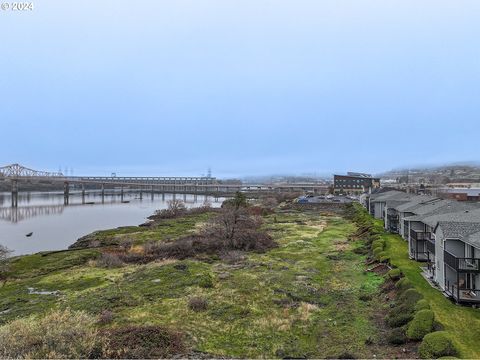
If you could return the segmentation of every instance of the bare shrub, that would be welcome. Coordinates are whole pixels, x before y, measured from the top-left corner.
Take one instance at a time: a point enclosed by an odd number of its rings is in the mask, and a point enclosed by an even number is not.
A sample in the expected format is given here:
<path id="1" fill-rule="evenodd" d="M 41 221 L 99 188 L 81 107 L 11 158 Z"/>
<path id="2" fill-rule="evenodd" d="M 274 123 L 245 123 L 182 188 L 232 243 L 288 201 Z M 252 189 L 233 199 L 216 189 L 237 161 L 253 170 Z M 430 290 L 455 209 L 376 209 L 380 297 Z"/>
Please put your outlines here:
<path id="1" fill-rule="evenodd" d="M 190 309 L 196 312 L 203 311 L 207 310 L 208 306 L 208 302 L 205 298 L 201 297 L 193 297 L 189 299 L 188 305 Z"/>
<path id="2" fill-rule="evenodd" d="M 179 215 L 184 213 L 187 210 L 185 205 L 183 201 L 177 199 L 173 199 L 168 201 L 167 200 L 168 208 L 167 210 L 175 217 Z"/>
<path id="3" fill-rule="evenodd" d="M 102 325 L 105 325 L 110 323 L 113 321 L 114 315 L 112 311 L 108 310 L 104 310 L 99 314 L 98 319 L 98 323 Z"/>
<path id="4" fill-rule="evenodd" d="M 149 217 L 150 220 L 166 219 L 170 219 L 175 218 L 186 213 L 187 209 L 184 204 L 183 201 L 177 199 L 167 200 L 167 209 L 157 210 L 153 216 Z"/>
<path id="5" fill-rule="evenodd" d="M 211 207 L 211 203 L 207 201 L 204 202 L 202 206 L 187 209 L 181 200 L 170 200 L 175 202 L 170 204 L 170 201 L 167 209 L 157 210 L 154 215 L 147 217 L 151 221 L 144 225 L 152 226 L 157 222 L 167 219 L 172 219 L 180 216 L 201 214 L 207 212 L 214 212 L 218 210 Z"/>
<path id="6" fill-rule="evenodd" d="M 272 209 L 278 206 L 278 200 L 274 197 L 264 197 L 266 198 L 262 198 L 261 201 L 262 206 L 266 207 L 267 208 Z"/>
<path id="7" fill-rule="evenodd" d="M 222 208 L 218 216 L 213 219 L 204 229 L 204 236 L 223 242 L 223 250 L 265 250 L 274 246 L 275 244 L 269 235 L 259 229 L 263 222 L 262 218 L 258 216 L 250 216 L 246 208 L 242 207 L 228 206 Z"/>
<path id="8" fill-rule="evenodd" d="M 245 208 L 230 206 L 224 206 L 218 216 L 213 219 L 204 230 L 208 236 L 212 236 L 225 242 L 226 247 L 233 248 L 233 242 L 238 233 L 245 229 L 250 228 L 254 225 L 251 218 L 248 214 Z"/>
<path id="9" fill-rule="evenodd" d="M 101 246 L 101 242 L 98 240 L 92 240 L 89 245 L 89 247 L 93 248 L 97 248 Z"/>
<path id="10" fill-rule="evenodd" d="M 122 267 L 124 264 L 120 257 L 116 254 L 110 253 L 102 253 L 98 259 L 97 260 L 97 265 L 98 267 L 111 268 L 115 268 Z"/>
<path id="11" fill-rule="evenodd" d="M 186 214 L 188 211 L 183 201 L 177 199 L 167 200 L 167 209 L 157 210 L 154 215 L 150 216 L 148 219 L 155 221 L 155 220 L 168 219 L 172 219 L 182 215 Z"/>
<path id="12" fill-rule="evenodd" d="M 119 246 L 122 250 L 127 251 L 129 251 L 133 245 L 134 244 L 134 240 L 129 238 L 125 238 L 120 241 Z"/>
<path id="13" fill-rule="evenodd" d="M 138 254 L 130 253 L 120 256 L 125 263 L 145 263 L 159 259 L 167 259 L 172 258 L 181 260 L 202 254 L 213 255 L 221 255 L 231 250 L 254 251 L 265 251 L 276 246 L 276 244 L 270 236 L 266 233 L 253 230 L 245 230 L 233 237 L 232 241 L 226 242 L 222 239 L 214 236 L 196 235 L 190 235 L 169 243 L 159 243 L 151 248 L 143 254 Z"/>
<path id="14" fill-rule="evenodd" d="M 243 251 L 233 250 L 231 251 L 226 251 L 225 253 L 221 254 L 221 258 L 225 263 L 230 264 L 236 264 L 242 262 L 246 259 L 246 257 Z"/>
<path id="15" fill-rule="evenodd" d="M 158 259 L 165 259 L 169 258 L 184 259 L 202 254 L 205 255 L 220 255 L 232 250 L 253 251 L 264 251 L 277 245 L 270 236 L 260 228 L 264 220 L 259 216 L 253 216 L 249 214 L 245 197 L 241 193 L 229 202 L 224 203 L 222 208 L 217 210 L 218 215 L 208 222 L 202 229 L 199 234 L 189 235 L 168 243 L 155 241 L 147 242 L 144 246 L 144 252 L 143 256 L 126 254 L 122 257 L 123 261 L 128 262 L 144 263 Z"/>
<path id="16" fill-rule="evenodd" d="M 68 309 L 64 310 L 55 310 L 40 318 L 34 316 L 26 318 L 19 319 L 0 327 L 0 358 L 55 358 L 59 359 L 78 358 L 91 358 L 101 346 L 103 340 L 94 327 L 96 318 L 84 312 L 75 312 Z"/>
<path id="17" fill-rule="evenodd" d="M 120 255 L 120 259 L 125 263 L 145 264 L 149 262 L 156 260 L 154 259 L 156 258 L 151 255 L 145 255 L 147 254 L 129 252 L 129 253 L 124 254 Z"/>
<path id="18" fill-rule="evenodd" d="M 155 358 L 165 358 L 184 353 L 185 348 L 182 334 L 160 326 L 130 326 L 128 327 L 115 328 L 106 330 L 103 333 L 107 339 L 103 354 L 104 358 L 136 359 Z"/>
<path id="19" fill-rule="evenodd" d="M 260 216 L 267 213 L 268 211 L 267 209 L 261 206 L 252 206 L 248 208 L 248 214 L 254 216 Z"/>
<path id="20" fill-rule="evenodd" d="M 159 241 L 150 240 L 146 242 L 145 242 L 143 246 L 144 253 L 145 255 L 149 255 L 157 253 L 158 249 L 161 244 Z"/>
<path id="21" fill-rule="evenodd" d="M 169 243 L 159 243 L 155 245 L 151 246 L 147 255 L 151 255 L 155 258 L 169 258 L 184 259 L 191 256 L 195 255 L 192 244 L 194 237 L 185 237 Z"/>
<path id="22" fill-rule="evenodd" d="M 276 246 L 274 240 L 266 233 L 253 230 L 244 230 L 236 236 L 233 240 L 233 248 L 246 251 L 265 251 Z"/>

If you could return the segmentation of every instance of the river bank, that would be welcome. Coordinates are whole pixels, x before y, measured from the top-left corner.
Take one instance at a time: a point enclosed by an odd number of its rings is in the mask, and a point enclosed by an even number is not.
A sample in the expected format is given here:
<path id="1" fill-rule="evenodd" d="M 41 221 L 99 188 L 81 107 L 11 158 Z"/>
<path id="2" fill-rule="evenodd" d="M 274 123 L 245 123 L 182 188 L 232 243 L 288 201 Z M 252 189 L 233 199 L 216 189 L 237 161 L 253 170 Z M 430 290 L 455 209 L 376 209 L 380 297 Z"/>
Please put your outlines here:
<path id="1" fill-rule="evenodd" d="M 174 216 L 158 216 L 144 226 L 131 226 L 96 232 L 80 239 L 68 251 L 36 253 L 12 259 L 9 273 L 0 291 L 0 324 L 6 324 L 5 332 L 13 332 L 8 324 L 16 319 L 28 319 L 32 322 L 43 321 L 57 312 L 68 321 L 81 314 L 90 319 L 90 327 L 107 346 L 107 350 L 90 349 L 89 357 L 159 357 L 338 358 L 417 358 L 421 342 L 405 338 L 404 331 L 388 325 L 393 311 L 402 301 L 402 293 L 395 283 L 402 274 L 423 294 L 427 303 L 449 332 L 456 334 L 458 326 L 448 320 L 448 307 L 460 316 L 467 316 L 472 310 L 449 304 L 433 295 L 417 278 L 414 265 L 399 259 L 398 245 L 357 206 L 332 204 L 300 205 L 291 203 L 269 208 L 254 205 L 247 208 L 249 216 L 255 221 L 249 225 L 249 230 L 259 229 L 255 238 L 265 242 L 264 246 L 255 248 L 238 243 L 236 249 L 213 247 L 205 231 L 227 211 L 208 208 L 190 210 Z M 126 332 L 137 337 L 128 353 L 119 353 L 108 338 L 124 344 Z M 375 266 L 371 249 L 378 246 L 378 239 L 382 239 L 387 261 Z M 460 354 L 474 354 L 472 339 L 457 338 Z M 393 265 L 401 268 L 387 273 L 390 257 Z M 140 349 L 135 344 L 147 341 Z"/>
<path id="2" fill-rule="evenodd" d="M 219 207 L 224 199 L 206 196 L 163 194 L 155 194 L 153 200 L 150 196 L 140 199 L 137 193 L 125 193 L 123 203 L 119 192 L 108 193 L 103 200 L 100 192 L 88 192 L 83 205 L 81 194 L 72 193 L 69 206 L 65 206 L 63 202 L 63 194 L 56 192 L 42 192 L 38 193 L 22 193 L 19 199 L 18 208 L 10 208 L 9 194 L 0 194 L 0 244 L 14 251 L 13 255 L 24 255 L 44 251 L 52 251 L 66 249 L 79 238 L 95 231 L 111 229 L 124 226 L 135 226 L 144 222 L 154 211 L 167 208 L 169 200 L 181 199 L 188 208 L 201 207 L 206 200 L 214 207 Z M 32 233 L 30 237 L 25 236 Z"/>
<path id="3" fill-rule="evenodd" d="M 183 335 L 187 352 L 230 357 L 363 357 L 400 355 L 385 343 L 375 320 L 376 296 L 384 277 L 362 271 L 365 256 L 358 249 L 364 246 L 361 240 L 352 240 L 350 235 L 355 232 L 355 225 L 336 210 L 320 209 L 301 210 L 296 208 L 277 209 L 273 213 L 261 215 L 264 228 L 278 245 L 274 249 L 262 252 L 235 251 L 217 255 L 202 255 L 183 260 L 169 259 L 140 264 L 101 265 L 97 261 L 106 248 L 113 249 L 122 247 L 127 239 L 133 252 L 141 251 L 143 245 L 148 241 L 170 242 L 184 235 L 196 233 L 216 212 L 206 211 L 171 219 L 164 219 L 149 227 L 128 227 L 99 232 L 82 241 L 84 248 L 76 248 L 66 252 L 42 253 L 18 257 L 12 261 L 9 279 L 0 290 L 0 319 L 2 323 L 34 314 L 43 314 L 54 309 L 68 309 L 85 312 L 99 318 L 108 314 L 109 321 L 96 324 L 97 329 L 106 329 L 148 325 L 165 327 Z M 191 302 L 200 301 L 199 309 Z"/>

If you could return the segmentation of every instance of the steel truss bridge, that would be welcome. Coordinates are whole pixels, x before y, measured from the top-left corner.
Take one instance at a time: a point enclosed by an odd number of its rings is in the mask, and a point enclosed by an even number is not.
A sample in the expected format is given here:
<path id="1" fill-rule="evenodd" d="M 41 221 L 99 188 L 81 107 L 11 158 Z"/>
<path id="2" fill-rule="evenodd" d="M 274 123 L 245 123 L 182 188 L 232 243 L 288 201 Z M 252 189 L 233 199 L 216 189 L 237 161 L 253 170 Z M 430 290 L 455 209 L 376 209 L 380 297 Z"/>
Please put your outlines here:
<path id="1" fill-rule="evenodd" d="M 19 181 L 38 182 L 54 182 L 63 183 L 64 197 L 64 204 L 68 206 L 69 202 L 70 184 L 80 185 L 82 189 L 82 197 L 85 197 L 85 185 L 96 185 L 100 187 L 102 192 L 102 196 L 104 196 L 105 186 L 120 187 L 121 195 L 123 199 L 124 187 L 130 189 L 132 188 L 140 192 L 140 198 L 144 192 L 151 192 L 152 196 L 154 192 L 159 192 L 163 193 L 167 192 L 176 193 L 227 195 L 239 191 L 247 192 L 298 191 L 326 192 L 327 186 L 323 184 L 283 184 L 279 185 L 267 184 L 251 184 L 247 185 L 239 184 L 224 184 L 213 177 L 121 177 L 113 176 L 109 177 L 87 176 L 67 176 L 59 172 L 53 172 L 39 171 L 28 168 L 18 164 L 12 164 L 0 168 L 0 181 L 10 181 L 12 188 L 12 207 L 18 207 L 18 201 Z"/>

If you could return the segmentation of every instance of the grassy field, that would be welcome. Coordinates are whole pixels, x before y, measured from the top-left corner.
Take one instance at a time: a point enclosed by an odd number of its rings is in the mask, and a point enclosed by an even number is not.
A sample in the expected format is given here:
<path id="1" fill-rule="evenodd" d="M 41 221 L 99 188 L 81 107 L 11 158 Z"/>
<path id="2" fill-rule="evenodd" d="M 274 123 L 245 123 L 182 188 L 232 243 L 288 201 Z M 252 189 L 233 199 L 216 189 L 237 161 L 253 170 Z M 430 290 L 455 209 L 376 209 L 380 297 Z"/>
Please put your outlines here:
<path id="1" fill-rule="evenodd" d="M 265 227 L 278 243 L 278 247 L 263 254 L 253 253 L 236 254 L 234 259 L 207 258 L 202 260 L 166 261 L 110 269 L 97 267 L 94 261 L 100 250 L 83 250 L 19 257 L 13 261 L 12 274 L 14 278 L 0 288 L 0 322 L 4 322 L 57 307 L 83 310 L 96 315 L 107 309 L 113 312 L 113 323 L 104 326 L 120 326 L 136 324 L 161 324 L 183 332 L 192 351 L 207 353 L 214 356 L 247 357 L 373 357 L 388 357 L 390 349 L 382 344 L 381 335 L 373 319 L 378 305 L 376 298 L 382 277 L 364 271 L 364 256 L 353 251 L 363 243 L 348 238 L 355 229 L 355 225 L 341 217 L 291 211 L 265 217 Z M 160 241 L 172 238 L 193 230 L 206 220 L 205 213 L 184 219 L 168 220 L 167 225 L 154 229 L 130 228 L 103 232 L 100 237 L 105 244 L 114 244 L 126 234 L 138 243 L 152 239 Z M 208 304 L 204 311 L 194 311 L 187 305 L 192 297 L 203 298 Z M 30 294 L 28 289 L 59 292 L 55 295 Z"/>
<path id="2" fill-rule="evenodd" d="M 437 320 L 441 322 L 445 328 L 452 336 L 460 352 L 461 358 L 480 358 L 480 311 L 476 309 L 455 305 L 438 291 L 430 286 L 426 280 L 422 277 L 420 269 L 421 263 L 408 259 L 408 244 L 398 235 L 387 234 L 383 235 L 387 243 L 386 251 L 390 256 L 392 264 L 400 268 L 405 275 L 414 285 L 417 290 L 428 300 Z"/>

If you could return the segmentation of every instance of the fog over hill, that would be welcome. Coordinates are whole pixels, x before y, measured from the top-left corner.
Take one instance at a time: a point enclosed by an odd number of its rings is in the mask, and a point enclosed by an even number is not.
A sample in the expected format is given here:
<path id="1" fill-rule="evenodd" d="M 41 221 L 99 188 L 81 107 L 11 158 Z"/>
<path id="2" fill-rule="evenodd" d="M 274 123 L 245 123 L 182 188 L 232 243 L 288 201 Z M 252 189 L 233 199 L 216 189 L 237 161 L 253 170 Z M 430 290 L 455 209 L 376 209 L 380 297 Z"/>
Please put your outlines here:
<path id="1" fill-rule="evenodd" d="M 434 166 L 416 167 L 391 170 L 377 175 L 384 179 L 398 179 L 408 177 L 410 181 L 414 181 L 438 183 L 461 182 L 480 182 L 480 164 L 476 163 L 453 163 L 455 164 L 450 164 L 438 166 Z"/>

